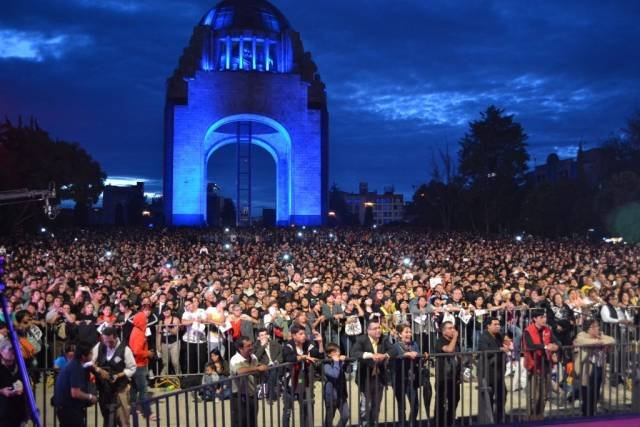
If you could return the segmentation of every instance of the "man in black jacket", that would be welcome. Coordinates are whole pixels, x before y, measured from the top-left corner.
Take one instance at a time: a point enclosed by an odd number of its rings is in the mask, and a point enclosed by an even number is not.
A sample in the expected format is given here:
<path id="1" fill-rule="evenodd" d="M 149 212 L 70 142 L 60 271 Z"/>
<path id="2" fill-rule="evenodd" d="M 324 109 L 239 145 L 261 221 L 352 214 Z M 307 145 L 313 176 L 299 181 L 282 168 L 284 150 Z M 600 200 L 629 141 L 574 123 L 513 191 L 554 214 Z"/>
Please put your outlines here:
<path id="1" fill-rule="evenodd" d="M 436 361 L 436 391 L 435 422 L 437 427 L 454 426 L 455 415 L 456 409 L 460 399 L 461 383 L 461 373 L 462 365 L 459 354 L 460 350 L 458 339 L 458 332 L 452 322 L 447 321 L 442 324 L 442 336 L 437 340 L 435 345 Z"/>
<path id="2" fill-rule="evenodd" d="M 489 404 L 493 418 L 490 423 L 500 424 L 504 423 L 504 417 L 505 397 L 506 399 L 504 376 L 505 368 L 504 355 L 510 351 L 503 343 L 503 338 L 500 333 L 500 320 L 495 317 L 489 317 L 485 324 L 486 328 L 480 336 L 478 344 L 478 350 L 482 352 L 479 361 L 479 377 L 481 382 L 480 387 L 485 388 L 487 393 L 482 396 L 487 396 L 489 400 Z"/>
<path id="3" fill-rule="evenodd" d="M 313 330 L 314 341 L 308 340 L 304 326 L 294 324 L 290 329 L 292 339 L 283 345 L 283 362 L 288 363 L 297 363 L 288 371 L 289 382 L 284 395 L 283 427 L 289 427 L 294 405 L 294 400 L 298 400 L 301 412 L 299 420 L 301 426 L 313 425 L 313 364 L 325 357 L 321 333 Z"/>
<path id="4" fill-rule="evenodd" d="M 381 324 L 376 321 L 371 321 L 367 328 L 367 335 L 359 337 L 353 346 L 351 356 L 359 360 L 358 365 L 356 381 L 358 385 L 360 396 L 360 427 L 372 426 L 377 424 L 384 389 L 388 382 L 388 373 L 385 365 L 390 356 L 392 349 L 387 339 L 381 336 Z"/>
<path id="5" fill-rule="evenodd" d="M 257 340 L 254 347 L 254 353 L 260 363 L 270 367 L 282 363 L 283 359 L 283 348 L 281 344 L 276 341 L 270 339 L 269 332 L 263 328 L 257 331 Z M 267 388 L 266 392 L 268 397 L 271 401 L 275 401 L 278 397 L 278 392 L 277 388 L 278 381 L 282 374 L 281 368 L 270 368 L 266 374 L 266 384 Z"/>

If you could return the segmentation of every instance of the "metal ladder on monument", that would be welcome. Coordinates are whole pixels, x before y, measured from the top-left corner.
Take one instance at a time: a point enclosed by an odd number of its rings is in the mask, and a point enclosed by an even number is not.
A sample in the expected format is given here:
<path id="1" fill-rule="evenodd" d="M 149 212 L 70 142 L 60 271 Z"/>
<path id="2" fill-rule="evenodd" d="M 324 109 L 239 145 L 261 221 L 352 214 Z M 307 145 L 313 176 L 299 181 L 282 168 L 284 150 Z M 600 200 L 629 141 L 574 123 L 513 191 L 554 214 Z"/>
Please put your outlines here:
<path id="1" fill-rule="evenodd" d="M 246 121 L 237 123 L 237 132 L 236 136 L 237 140 L 237 208 L 237 227 L 249 227 L 251 224 L 251 152 L 252 126 L 251 122 Z"/>

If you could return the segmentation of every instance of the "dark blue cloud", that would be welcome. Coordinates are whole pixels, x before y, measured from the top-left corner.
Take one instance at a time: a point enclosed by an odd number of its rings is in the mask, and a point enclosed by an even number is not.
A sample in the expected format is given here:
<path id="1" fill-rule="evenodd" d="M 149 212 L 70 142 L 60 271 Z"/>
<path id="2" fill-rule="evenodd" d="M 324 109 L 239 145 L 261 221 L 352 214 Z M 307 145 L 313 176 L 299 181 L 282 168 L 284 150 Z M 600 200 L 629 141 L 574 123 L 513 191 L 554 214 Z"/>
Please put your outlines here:
<path id="1" fill-rule="evenodd" d="M 330 179 L 347 189 L 356 189 L 358 180 L 367 180 L 374 189 L 393 184 L 400 191 L 410 194 L 412 186 L 428 179 L 435 151 L 448 144 L 453 153 L 468 124 L 491 103 L 515 115 L 528 132 L 531 155 L 540 163 L 552 151 L 571 156 L 580 141 L 591 147 L 624 125 L 625 118 L 640 105 L 640 59 L 633 53 L 640 40 L 637 18 L 640 14 L 639 1 L 601 2 L 597 1 L 537 2 L 485 1 L 456 2 L 411 0 L 325 1 L 274 0 L 302 36 L 305 46 L 313 54 L 328 89 L 331 119 Z M 215 2 L 170 0 L 10 0 L 0 15 L 0 113 L 12 116 L 33 114 L 57 137 L 78 141 L 96 157 L 110 175 L 146 177 L 156 184 L 162 169 L 162 122 L 165 78 L 171 74 L 196 22 Z M 273 200 L 273 187 L 266 186 L 253 191 L 261 205 Z M 259 162 L 265 177 L 274 175 L 269 161 Z M 232 158 L 221 153 L 215 167 L 218 171 Z M 227 174 L 225 189 L 234 186 Z"/>

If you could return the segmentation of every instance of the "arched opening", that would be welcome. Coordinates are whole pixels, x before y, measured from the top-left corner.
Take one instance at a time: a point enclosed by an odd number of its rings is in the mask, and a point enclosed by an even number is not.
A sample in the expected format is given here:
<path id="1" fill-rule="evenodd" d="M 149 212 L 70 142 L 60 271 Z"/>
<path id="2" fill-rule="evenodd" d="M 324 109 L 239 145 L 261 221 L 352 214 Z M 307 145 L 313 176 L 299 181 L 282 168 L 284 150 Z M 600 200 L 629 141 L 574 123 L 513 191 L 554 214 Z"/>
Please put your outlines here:
<path id="1" fill-rule="evenodd" d="M 288 133 L 280 124 L 266 117 L 248 114 L 225 117 L 210 127 L 205 138 L 205 153 L 204 177 L 206 196 L 205 200 L 207 223 L 220 226 L 223 210 L 229 223 L 229 199 L 234 201 L 237 225 L 246 226 L 254 223 L 254 219 L 258 219 L 266 225 L 287 225 L 289 221 L 291 201 L 290 152 L 291 143 Z"/>
<path id="2" fill-rule="evenodd" d="M 210 154 L 207 166 L 207 178 L 206 219 L 208 226 L 218 226 L 235 225 L 237 214 L 238 172 L 237 157 L 238 149 L 237 144 L 232 142 L 218 148 Z M 275 225 L 276 197 L 276 163 L 272 155 L 265 149 L 255 144 L 251 144 L 250 148 L 251 168 L 251 210 L 250 215 L 252 224 Z M 232 206 L 234 211 L 229 212 Z"/>

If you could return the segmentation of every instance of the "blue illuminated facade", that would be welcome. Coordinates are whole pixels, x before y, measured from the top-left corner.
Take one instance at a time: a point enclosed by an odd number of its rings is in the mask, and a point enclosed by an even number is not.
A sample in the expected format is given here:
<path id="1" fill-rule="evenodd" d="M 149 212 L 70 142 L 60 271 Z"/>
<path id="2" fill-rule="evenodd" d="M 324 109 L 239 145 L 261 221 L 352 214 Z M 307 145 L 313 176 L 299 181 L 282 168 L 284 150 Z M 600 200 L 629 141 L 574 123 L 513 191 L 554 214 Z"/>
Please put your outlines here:
<path id="1" fill-rule="evenodd" d="M 173 226 L 202 226 L 206 224 L 207 161 L 216 150 L 235 141 L 234 124 L 251 122 L 254 130 L 250 142 L 263 148 L 273 157 L 276 167 L 276 220 L 278 225 L 319 225 L 324 223 L 327 207 L 328 185 L 328 115 L 325 89 L 310 54 L 305 52 L 298 33 L 293 30 L 284 16 L 272 4 L 262 0 L 224 0 L 207 13 L 195 28 L 189 44 L 180 59 L 178 68 L 168 80 L 165 113 L 165 158 L 164 195 L 166 219 Z"/>

